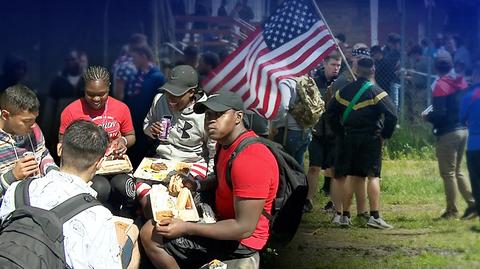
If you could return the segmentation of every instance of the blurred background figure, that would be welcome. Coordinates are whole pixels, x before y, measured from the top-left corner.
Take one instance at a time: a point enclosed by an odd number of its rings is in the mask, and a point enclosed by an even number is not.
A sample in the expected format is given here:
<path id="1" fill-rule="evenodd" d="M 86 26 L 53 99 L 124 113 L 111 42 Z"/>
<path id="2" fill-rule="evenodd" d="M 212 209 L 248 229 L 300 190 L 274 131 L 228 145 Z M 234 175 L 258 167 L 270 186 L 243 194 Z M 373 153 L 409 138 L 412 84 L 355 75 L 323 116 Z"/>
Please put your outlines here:
<path id="1" fill-rule="evenodd" d="M 56 153 L 56 146 L 58 142 L 58 132 L 60 125 L 60 117 L 61 113 L 66 106 L 75 100 L 83 96 L 83 92 L 84 84 L 82 78 L 83 70 L 80 61 L 80 56 L 78 50 L 72 49 L 65 55 L 63 67 L 52 81 L 49 89 L 47 98 L 44 105 L 43 112 L 45 115 L 42 119 L 42 126 L 45 131 L 45 136 L 47 148 L 53 153 Z M 55 160 L 59 161 L 57 154 L 51 154 Z"/>
<path id="2" fill-rule="evenodd" d="M 3 63 L 2 70 L 2 74 L 0 77 L 0 92 L 4 91 L 7 88 L 23 81 L 26 75 L 27 69 L 27 64 L 26 60 L 21 57 L 17 55 L 11 54 L 6 57 Z"/>
<path id="3" fill-rule="evenodd" d="M 124 100 L 125 96 L 125 89 L 133 80 L 137 71 L 136 67 L 132 60 L 130 52 L 133 48 L 140 46 L 148 45 L 148 41 L 147 36 L 139 33 L 135 33 L 130 36 L 128 44 L 124 45 L 122 48 L 121 54 L 115 61 L 112 67 L 113 81 L 113 90 L 112 92 L 114 97 L 119 100 Z"/>

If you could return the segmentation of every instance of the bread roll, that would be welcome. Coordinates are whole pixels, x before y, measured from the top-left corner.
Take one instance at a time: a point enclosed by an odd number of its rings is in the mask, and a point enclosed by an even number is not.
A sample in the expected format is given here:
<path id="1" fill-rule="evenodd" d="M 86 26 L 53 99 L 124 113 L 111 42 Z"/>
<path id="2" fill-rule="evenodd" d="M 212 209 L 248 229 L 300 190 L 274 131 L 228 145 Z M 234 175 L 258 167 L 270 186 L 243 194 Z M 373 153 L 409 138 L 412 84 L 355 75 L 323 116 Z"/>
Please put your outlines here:
<path id="1" fill-rule="evenodd" d="M 192 204 L 190 200 L 190 190 L 187 188 L 182 188 L 177 198 L 176 208 L 179 210 L 190 209 L 192 208 Z"/>
<path id="2" fill-rule="evenodd" d="M 175 169 L 177 172 L 178 173 L 186 174 L 186 175 L 190 172 L 191 166 L 190 164 L 182 162 L 180 162 L 176 164 Z"/>
<path id="3" fill-rule="evenodd" d="M 171 196 L 177 197 L 179 193 L 183 187 L 182 177 L 180 175 L 176 174 L 172 176 L 170 180 L 168 189 Z"/>

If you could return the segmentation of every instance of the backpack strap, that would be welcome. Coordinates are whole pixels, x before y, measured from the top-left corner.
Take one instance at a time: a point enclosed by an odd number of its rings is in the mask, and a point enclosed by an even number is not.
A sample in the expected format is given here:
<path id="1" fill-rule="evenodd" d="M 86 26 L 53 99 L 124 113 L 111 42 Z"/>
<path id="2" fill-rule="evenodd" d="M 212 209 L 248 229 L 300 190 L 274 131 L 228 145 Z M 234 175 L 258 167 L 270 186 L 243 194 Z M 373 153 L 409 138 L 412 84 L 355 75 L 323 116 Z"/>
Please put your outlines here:
<path id="1" fill-rule="evenodd" d="M 369 81 L 366 81 L 360 89 L 354 96 L 353 98 L 349 103 L 342 116 L 341 122 L 342 126 L 348 118 L 353 108 L 357 103 L 366 90 L 370 88 L 373 84 Z"/>
<path id="2" fill-rule="evenodd" d="M 226 174 L 226 182 L 231 191 L 233 191 L 233 185 L 231 177 L 231 169 L 233 161 L 238 155 L 243 150 L 250 145 L 256 143 L 262 143 L 270 149 L 268 145 L 264 143 L 262 138 L 258 137 L 248 137 L 241 141 L 232 154 L 229 159 L 227 163 Z M 270 222 L 273 221 L 273 216 L 270 214 L 263 208 L 262 211 L 262 215 L 264 215 Z"/>
<path id="3" fill-rule="evenodd" d="M 31 183 L 33 179 L 32 178 L 28 178 L 20 181 L 15 190 L 15 208 L 19 208 L 26 205 L 30 205 L 29 189 L 30 183 Z"/>
<path id="4" fill-rule="evenodd" d="M 61 221 L 63 223 L 64 223 L 76 215 L 91 207 L 98 205 L 101 205 L 101 203 L 91 195 L 87 193 L 81 193 L 68 199 L 62 203 L 51 209 L 57 216 Z"/>
<path id="5" fill-rule="evenodd" d="M 233 161 L 238 155 L 244 149 L 248 146 L 255 143 L 261 143 L 261 140 L 257 137 L 249 137 L 244 139 L 243 139 L 236 148 L 231 155 L 227 163 L 226 176 L 226 182 L 230 189 L 231 190 L 233 190 L 233 186 L 231 178 L 231 169 Z"/>

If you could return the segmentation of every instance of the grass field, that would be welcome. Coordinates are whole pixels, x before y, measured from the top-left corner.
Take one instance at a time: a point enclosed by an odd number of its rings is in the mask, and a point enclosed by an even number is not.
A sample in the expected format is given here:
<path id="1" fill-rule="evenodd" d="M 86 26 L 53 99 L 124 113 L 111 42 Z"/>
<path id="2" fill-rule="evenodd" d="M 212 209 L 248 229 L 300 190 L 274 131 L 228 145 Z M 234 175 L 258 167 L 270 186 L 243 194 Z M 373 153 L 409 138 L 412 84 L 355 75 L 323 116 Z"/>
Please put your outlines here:
<path id="1" fill-rule="evenodd" d="M 305 214 L 300 228 L 294 240 L 289 246 L 278 251 L 278 256 L 270 255 L 269 268 L 293 269 L 302 268 L 435 268 L 480 268 L 480 233 L 471 232 L 470 227 L 478 224 L 478 219 L 470 220 L 434 220 L 442 214 L 445 203 L 442 181 L 439 176 L 436 162 L 432 160 L 397 160 L 393 161 L 384 161 L 382 187 L 382 214 L 387 221 L 395 227 L 391 230 L 378 230 L 362 227 L 358 224 L 348 229 L 341 229 L 330 224 L 330 215 L 319 209 L 328 201 L 323 195 L 317 195 L 314 212 Z M 462 214 L 467 204 L 458 195 L 458 204 Z"/>

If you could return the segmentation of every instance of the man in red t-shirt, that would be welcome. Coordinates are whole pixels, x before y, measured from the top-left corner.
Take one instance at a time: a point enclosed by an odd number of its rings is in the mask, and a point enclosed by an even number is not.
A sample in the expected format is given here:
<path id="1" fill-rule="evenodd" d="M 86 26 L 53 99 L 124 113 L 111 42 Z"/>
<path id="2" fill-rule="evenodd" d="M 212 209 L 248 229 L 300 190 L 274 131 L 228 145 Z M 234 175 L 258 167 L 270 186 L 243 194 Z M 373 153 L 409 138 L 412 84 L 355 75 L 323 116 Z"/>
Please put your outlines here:
<path id="1" fill-rule="evenodd" d="M 61 114 L 61 120 L 59 132 L 59 141 L 62 142 L 65 129 L 73 122 L 79 120 L 84 120 L 91 121 L 100 126 L 106 131 L 109 137 L 109 146 L 105 155 L 119 158 L 126 152 L 127 148 L 133 145 L 136 140 L 132 119 L 129 108 L 124 103 L 109 96 L 110 77 L 107 69 L 103 67 L 91 66 L 86 71 L 83 77 L 85 84 L 85 96 L 71 103 L 65 108 Z M 129 203 L 131 204 L 135 197 L 134 184 L 131 177 L 123 173 L 108 177 L 97 175 L 92 180 L 93 184 L 92 186 L 97 192 L 97 197 L 102 203 L 106 203 L 115 214 L 118 209 L 123 208 Z"/>
<path id="2" fill-rule="evenodd" d="M 195 113 L 205 113 L 205 125 L 210 138 L 217 141 L 221 146 L 215 166 L 216 177 L 210 177 L 197 183 L 196 190 L 203 191 L 216 187 L 215 197 L 216 211 L 218 223 L 209 224 L 184 222 L 177 219 L 165 220 L 159 223 L 148 221 L 143 227 L 141 233 L 142 243 L 151 262 L 158 268 L 173 268 L 198 267 L 214 259 L 236 259 L 248 257 L 254 255 L 265 246 L 269 235 L 269 220 L 262 214 L 263 210 L 270 213 L 276 195 L 279 179 L 278 166 L 274 156 L 267 147 L 259 143 L 252 144 L 238 154 L 231 167 L 232 191 L 226 183 L 226 173 L 227 163 L 232 153 L 244 138 L 256 136 L 254 132 L 247 130 L 243 123 L 243 103 L 239 95 L 229 92 L 211 95 L 206 101 L 197 103 L 194 107 Z M 192 184 L 183 183 L 192 188 Z"/>

